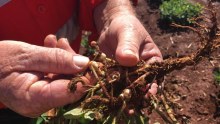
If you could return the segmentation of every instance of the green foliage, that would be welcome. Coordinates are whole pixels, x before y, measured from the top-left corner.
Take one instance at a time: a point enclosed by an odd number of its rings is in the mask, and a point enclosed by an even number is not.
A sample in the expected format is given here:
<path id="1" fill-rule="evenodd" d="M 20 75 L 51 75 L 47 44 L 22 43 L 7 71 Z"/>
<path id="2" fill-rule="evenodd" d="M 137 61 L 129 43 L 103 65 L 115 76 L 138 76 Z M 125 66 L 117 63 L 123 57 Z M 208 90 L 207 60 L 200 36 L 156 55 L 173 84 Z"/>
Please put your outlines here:
<path id="1" fill-rule="evenodd" d="M 34 119 L 33 118 L 29 124 L 43 124 L 48 123 L 48 121 L 45 114 L 43 114 L 39 117 Z"/>
<path id="2" fill-rule="evenodd" d="M 160 6 L 161 18 L 163 20 L 165 20 L 171 23 L 175 23 L 185 25 L 193 23 L 189 20 L 192 19 L 193 17 L 197 17 L 200 13 L 201 15 L 202 10 L 202 6 L 201 5 L 197 3 L 198 4 L 193 4 L 189 2 L 186 0 L 171 0 L 167 1 L 168 0 L 164 1 L 163 2 Z"/>
<path id="3" fill-rule="evenodd" d="M 69 119 L 73 121 L 77 122 L 81 124 L 88 124 L 92 121 L 93 121 L 95 117 L 95 113 L 92 111 L 83 111 L 82 108 L 76 108 L 74 109 L 73 109 L 65 113 L 64 116 L 66 119 Z"/>
<path id="4" fill-rule="evenodd" d="M 85 50 L 83 54 L 83 55 L 88 56 L 92 55 L 94 53 L 94 49 L 92 48 L 91 47 L 89 43 L 89 35 L 91 35 L 91 32 L 85 31 L 84 33 L 83 31 L 81 42 L 81 48 L 82 46 Z"/>
<path id="5" fill-rule="evenodd" d="M 220 69 L 217 70 L 217 68 L 214 72 L 214 77 L 216 82 L 220 85 Z"/>
<path id="6" fill-rule="evenodd" d="M 69 124 L 89 124 L 95 121 L 93 120 L 96 120 L 96 124 L 116 124 L 120 123 L 117 121 L 119 121 L 117 117 L 114 113 L 110 114 L 108 117 L 97 120 L 97 112 L 91 111 L 93 110 L 88 110 L 86 111 L 79 107 L 77 108 L 75 108 L 67 112 L 63 115 L 65 119 L 68 119 L 70 121 Z M 143 116 L 139 114 L 133 116 L 127 117 L 123 114 L 121 116 L 123 117 L 121 118 L 124 123 L 125 124 L 148 124 L 149 119 L 148 118 Z"/>

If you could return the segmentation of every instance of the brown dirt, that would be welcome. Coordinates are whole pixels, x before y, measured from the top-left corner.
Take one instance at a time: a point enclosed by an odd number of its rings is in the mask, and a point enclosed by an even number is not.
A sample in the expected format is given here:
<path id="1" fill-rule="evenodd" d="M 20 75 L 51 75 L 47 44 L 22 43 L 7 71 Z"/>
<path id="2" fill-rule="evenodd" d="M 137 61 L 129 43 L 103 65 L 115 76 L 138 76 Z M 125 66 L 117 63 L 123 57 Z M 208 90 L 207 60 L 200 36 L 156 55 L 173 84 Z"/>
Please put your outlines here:
<path id="1" fill-rule="evenodd" d="M 183 120 L 188 120 L 188 123 L 197 124 L 215 124 L 220 123 L 220 105 L 218 105 L 216 98 L 220 96 L 220 86 L 215 83 L 213 76 L 213 68 L 220 68 L 220 50 L 218 49 L 213 55 L 210 59 L 205 59 L 197 65 L 192 67 L 188 67 L 182 70 L 175 71 L 171 73 L 165 77 L 165 91 L 169 93 L 173 97 L 173 101 L 175 101 L 180 107 L 174 106 L 177 119 L 182 123 L 187 122 Z M 167 30 L 166 25 L 159 22 L 160 15 L 158 7 L 158 0 L 139 0 L 138 6 L 136 7 L 136 11 L 138 16 L 153 39 L 160 49 L 163 55 L 164 59 L 171 57 L 183 56 L 188 55 L 196 50 L 198 46 L 197 40 L 197 36 L 193 32 L 189 31 L 175 31 Z M 166 123 L 154 111 L 150 116 L 150 123 L 160 122 L 161 124 Z M 219 11 L 220 7 L 220 3 L 219 1 L 215 3 L 217 9 L 215 10 Z M 206 0 L 193 0 L 206 5 Z M 220 23 L 220 14 L 218 13 L 219 25 Z"/>

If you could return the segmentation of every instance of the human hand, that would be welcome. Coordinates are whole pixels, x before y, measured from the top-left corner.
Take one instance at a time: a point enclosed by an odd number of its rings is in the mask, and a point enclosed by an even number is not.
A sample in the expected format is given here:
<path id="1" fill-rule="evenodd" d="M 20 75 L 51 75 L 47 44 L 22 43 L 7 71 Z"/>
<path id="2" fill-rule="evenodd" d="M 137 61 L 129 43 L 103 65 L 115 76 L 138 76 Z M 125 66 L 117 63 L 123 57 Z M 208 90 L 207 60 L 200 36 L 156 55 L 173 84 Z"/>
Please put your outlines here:
<path id="1" fill-rule="evenodd" d="M 1 41 L 0 44 L 0 81 L 0 101 L 6 105 L 7 107 L 20 114 L 26 116 L 33 117 L 37 116 L 50 109 L 55 107 L 62 106 L 69 103 L 75 102 L 81 98 L 84 95 L 86 88 L 82 87 L 82 84 L 78 83 L 77 86 L 77 90 L 73 93 L 68 91 L 67 86 L 70 80 L 66 79 L 54 79 L 49 76 L 44 75 L 49 73 L 60 74 L 74 74 L 82 71 L 87 68 L 89 60 L 87 57 L 84 57 L 75 53 L 67 44 L 63 43 L 57 44 L 60 48 L 49 48 L 32 45 L 23 42 L 15 41 Z M 53 37 L 47 37 L 45 40 L 45 45 L 50 47 L 54 45 L 56 39 L 53 39 Z M 84 78 L 86 83 L 90 83 L 88 79 Z"/>
<path id="2" fill-rule="evenodd" d="M 149 34 L 141 23 L 137 18 L 134 13 L 131 5 L 128 0 L 123 0 L 119 1 L 115 0 L 107 0 L 97 7 L 94 14 L 94 17 L 97 28 L 100 33 L 100 37 L 98 41 L 100 46 L 100 49 L 110 57 L 115 58 L 121 65 L 128 66 L 133 66 L 137 64 L 141 60 L 145 60 L 147 64 L 157 61 L 162 61 L 162 56 L 160 51 L 153 41 Z M 154 82 L 149 91 L 149 93 L 145 96 L 149 96 L 149 94 L 156 94 L 157 90 L 157 86 Z"/>
<path id="3" fill-rule="evenodd" d="M 109 56 L 115 58 L 121 65 L 128 66 L 132 66 L 136 65 L 138 61 L 143 60 L 145 60 L 148 64 L 157 61 L 161 61 L 162 57 L 160 52 L 158 48 L 155 44 L 150 36 L 138 19 L 135 16 L 131 15 L 121 15 L 123 16 L 118 15 L 118 16 L 114 18 L 110 24 L 107 29 L 102 32 L 101 31 L 101 35 L 99 39 L 100 49 Z M 124 21 L 123 23 L 123 20 L 130 20 L 128 21 Z"/>

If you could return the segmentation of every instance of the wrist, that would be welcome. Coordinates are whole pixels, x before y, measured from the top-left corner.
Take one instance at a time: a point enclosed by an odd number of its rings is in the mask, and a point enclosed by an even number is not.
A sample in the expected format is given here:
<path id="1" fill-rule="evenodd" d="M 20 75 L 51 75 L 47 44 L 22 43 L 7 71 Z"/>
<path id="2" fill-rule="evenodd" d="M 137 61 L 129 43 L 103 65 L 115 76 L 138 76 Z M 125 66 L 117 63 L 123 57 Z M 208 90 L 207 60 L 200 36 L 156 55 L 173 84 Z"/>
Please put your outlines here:
<path id="1" fill-rule="evenodd" d="M 113 20 L 118 17 L 133 16 L 135 16 L 135 13 L 130 1 L 128 0 L 105 0 L 104 2 L 95 8 L 94 15 L 95 24 L 98 32 L 100 33 L 101 32 L 106 28 L 109 26 L 112 21 Z"/>

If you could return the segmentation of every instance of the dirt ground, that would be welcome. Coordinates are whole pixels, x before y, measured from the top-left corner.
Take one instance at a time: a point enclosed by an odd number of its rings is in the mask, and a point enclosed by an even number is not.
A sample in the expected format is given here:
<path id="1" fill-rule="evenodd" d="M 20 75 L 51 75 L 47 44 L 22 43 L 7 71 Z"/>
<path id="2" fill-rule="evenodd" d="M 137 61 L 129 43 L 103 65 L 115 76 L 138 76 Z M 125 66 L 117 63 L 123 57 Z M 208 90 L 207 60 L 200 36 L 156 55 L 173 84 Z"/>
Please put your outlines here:
<path id="1" fill-rule="evenodd" d="M 174 107 L 175 112 L 176 116 L 180 123 L 203 124 L 220 124 L 220 106 L 217 99 L 220 98 L 220 86 L 215 83 L 213 76 L 213 69 L 220 69 L 220 50 L 218 49 L 213 55 L 210 59 L 205 59 L 197 65 L 192 67 L 188 67 L 182 70 L 175 71 L 171 73 L 165 77 L 165 91 L 172 95 L 173 99 L 179 105 Z M 136 11 L 138 16 L 153 39 L 160 49 L 163 55 L 164 59 L 171 57 L 184 56 L 194 52 L 198 48 L 197 37 L 193 32 L 189 31 L 172 32 L 167 30 L 165 25 L 161 24 L 159 20 L 160 16 L 158 5 L 158 0 L 139 0 L 138 6 L 136 7 Z M 155 111 L 150 117 L 150 123 L 152 124 L 158 122 L 161 124 L 165 123 L 157 114 Z M 219 23 L 220 25 L 220 13 L 218 13 L 220 10 L 220 2 L 218 1 L 214 3 L 218 14 Z M 207 0 L 195 0 L 205 5 L 207 5 Z"/>

